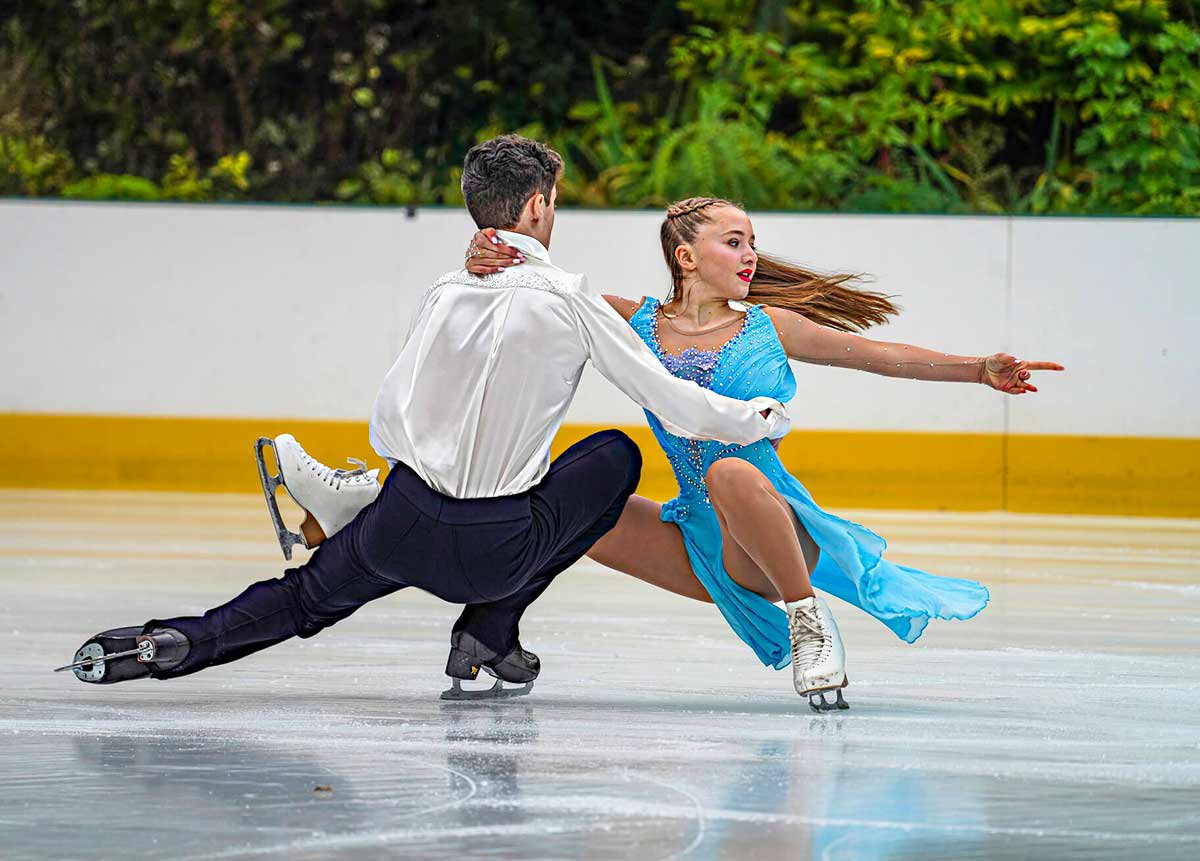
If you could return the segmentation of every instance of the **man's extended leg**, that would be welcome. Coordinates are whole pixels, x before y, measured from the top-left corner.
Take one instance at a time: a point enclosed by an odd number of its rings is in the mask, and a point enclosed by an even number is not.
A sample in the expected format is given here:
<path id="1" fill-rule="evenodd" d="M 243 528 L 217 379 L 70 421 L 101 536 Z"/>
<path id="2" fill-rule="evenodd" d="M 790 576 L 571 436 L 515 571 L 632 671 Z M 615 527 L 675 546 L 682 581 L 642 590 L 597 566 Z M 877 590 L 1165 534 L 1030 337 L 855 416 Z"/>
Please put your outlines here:
<path id="1" fill-rule="evenodd" d="M 209 666 L 232 661 L 294 636 L 308 637 L 350 615 L 365 603 L 400 589 L 408 583 L 379 564 L 403 544 L 412 555 L 434 558 L 424 547 L 427 531 L 417 528 L 424 517 L 401 493 L 383 494 L 355 517 L 351 524 L 323 543 L 306 565 L 287 571 L 283 577 L 254 583 L 237 597 L 199 616 L 154 620 L 143 629 L 115 629 L 104 634 L 117 634 L 132 641 L 140 634 L 169 631 L 180 632 L 187 641 L 177 645 L 168 637 L 162 640 L 173 660 L 149 662 L 140 669 L 123 663 L 119 672 L 110 672 L 116 666 L 113 661 L 98 674 L 93 671 L 100 661 L 83 667 L 82 680 L 103 683 L 148 675 L 166 679 L 189 674 Z M 100 635 L 92 641 L 104 642 L 114 638 Z"/>
<path id="2" fill-rule="evenodd" d="M 349 530 L 344 530 L 321 545 L 307 564 L 287 571 L 282 577 L 255 583 L 232 600 L 197 617 L 182 617 L 164 620 L 161 624 L 182 631 L 191 643 L 191 651 L 183 664 L 159 677 L 181 676 L 214 665 L 230 662 L 295 636 L 308 637 L 349 616 L 365 603 L 396 591 L 404 585 L 381 579 L 352 558 L 345 545 L 350 543 Z"/>
<path id="3" fill-rule="evenodd" d="M 466 633 L 502 657 L 518 647 L 519 621 L 526 608 L 548 587 L 553 578 L 582 557 L 588 549 L 616 523 L 629 496 L 635 492 L 641 472 L 641 454 L 635 443 L 621 431 L 608 430 L 590 436 L 572 446 L 553 462 L 543 480 L 530 493 L 532 548 L 526 582 L 515 592 L 497 601 L 467 605 L 454 627 L 454 635 Z"/>

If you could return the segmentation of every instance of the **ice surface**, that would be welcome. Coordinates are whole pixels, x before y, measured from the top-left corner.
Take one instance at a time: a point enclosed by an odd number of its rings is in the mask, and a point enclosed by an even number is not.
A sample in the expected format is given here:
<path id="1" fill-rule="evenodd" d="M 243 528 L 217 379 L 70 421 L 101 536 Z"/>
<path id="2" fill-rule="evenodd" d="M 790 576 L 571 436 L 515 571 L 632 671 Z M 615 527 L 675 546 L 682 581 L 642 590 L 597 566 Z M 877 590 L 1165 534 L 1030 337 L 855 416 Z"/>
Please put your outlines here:
<path id="1" fill-rule="evenodd" d="M 585 562 L 563 575 L 527 615 L 522 638 L 543 659 L 544 671 L 530 696 L 493 704 L 439 702 L 452 607 L 411 589 L 389 597 L 311 640 L 289 642 L 239 662 L 172 682 L 92 686 L 50 671 L 96 630 L 170 614 L 199 611 L 284 568 L 260 498 L 227 496 L 4 491 L 0 493 L 0 639 L 4 669 L 0 703 L 0 856 L 19 858 L 463 858 L 1198 858 L 1200 843 L 1200 522 L 990 515 L 860 513 L 857 517 L 890 538 L 895 561 L 982 580 L 994 591 L 991 607 L 969 623 L 933 623 L 917 646 L 904 646 L 875 622 L 832 600 L 848 650 L 850 712 L 817 716 L 790 690 L 790 673 L 763 669 L 709 606 L 677 598 Z"/>

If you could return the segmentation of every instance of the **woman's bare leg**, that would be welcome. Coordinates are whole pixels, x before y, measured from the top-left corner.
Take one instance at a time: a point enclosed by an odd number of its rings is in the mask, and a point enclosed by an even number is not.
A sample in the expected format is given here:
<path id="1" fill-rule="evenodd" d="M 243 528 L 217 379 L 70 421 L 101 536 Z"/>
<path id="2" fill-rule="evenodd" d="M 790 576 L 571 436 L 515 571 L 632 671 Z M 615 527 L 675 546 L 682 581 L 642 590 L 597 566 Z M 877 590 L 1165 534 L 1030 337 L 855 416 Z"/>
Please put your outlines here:
<path id="1" fill-rule="evenodd" d="M 737 458 L 725 458 L 713 464 L 706 475 L 706 484 L 721 526 L 725 567 L 735 582 L 771 600 L 794 601 L 814 595 L 808 573 L 819 559 L 819 549 L 798 521 L 789 504 L 758 469 L 748 462 Z"/>
<path id="2" fill-rule="evenodd" d="M 709 603 L 712 599 L 694 574 L 678 527 L 660 520 L 661 504 L 633 495 L 628 501 L 617 524 L 590 549 L 586 555 L 594 561 L 673 593 Z M 726 523 L 720 516 L 723 547 L 723 562 L 731 578 L 740 585 L 772 601 L 780 601 L 780 592 L 771 579 L 730 533 Z M 786 500 L 779 499 L 786 506 L 795 546 L 800 549 L 805 582 L 809 571 L 816 567 L 820 551 L 815 542 L 795 517 Z M 780 544 L 792 541 L 785 529 L 782 543 L 777 533 L 767 539 Z M 745 474 L 738 478 L 731 477 L 735 483 L 753 479 L 754 475 Z M 767 481 L 758 471 L 754 470 L 762 481 Z"/>
<path id="3" fill-rule="evenodd" d="M 594 561 L 673 593 L 712 604 L 712 599 L 694 574 L 679 528 L 660 519 L 661 504 L 639 496 L 631 496 L 615 526 L 591 547 L 586 555 Z"/>
<path id="4" fill-rule="evenodd" d="M 300 529 L 301 534 L 305 541 L 306 549 L 313 549 L 320 545 L 327 537 L 317 521 L 310 512 L 304 509 L 305 518 L 301 524 Z"/>
<path id="5" fill-rule="evenodd" d="M 789 504 L 758 469 L 748 462 L 735 458 L 727 458 L 713 463 L 706 476 L 706 484 L 721 526 L 724 565 L 731 578 L 744 587 L 773 601 L 792 601 L 813 595 L 809 572 L 816 568 L 821 550 L 795 515 Z M 849 678 L 843 678 L 842 687 L 848 686 Z"/>

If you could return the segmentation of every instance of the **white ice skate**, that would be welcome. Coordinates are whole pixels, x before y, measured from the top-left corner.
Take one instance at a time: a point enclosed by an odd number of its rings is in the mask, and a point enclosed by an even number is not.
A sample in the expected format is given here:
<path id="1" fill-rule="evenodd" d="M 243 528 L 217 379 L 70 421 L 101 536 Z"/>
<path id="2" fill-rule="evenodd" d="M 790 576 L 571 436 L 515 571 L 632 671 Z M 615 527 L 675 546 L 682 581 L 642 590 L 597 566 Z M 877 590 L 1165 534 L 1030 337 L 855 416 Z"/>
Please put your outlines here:
<path id="1" fill-rule="evenodd" d="M 283 522 L 275 496 L 276 489 L 282 486 L 296 503 L 315 518 L 327 538 L 337 533 L 379 495 L 378 469 L 367 470 L 365 462 L 352 458 L 347 460 L 358 467 L 350 471 L 328 467 L 308 455 L 291 434 L 283 434 L 273 439 L 261 436 L 255 443 L 255 452 L 260 478 L 267 504 L 285 559 L 291 560 L 293 544 L 309 547 L 303 536 L 287 529 Z M 278 468 L 278 475 L 269 474 L 262 450 L 268 446 L 273 450 Z"/>
<path id="2" fill-rule="evenodd" d="M 845 652 L 835 620 L 825 600 L 816 596 L 787 603 L 791 644 L 794 685 L 798 694 L 808 697 L 811 709 L 819 712 L 850 708 L 842 696 L 842 688 L 845 682 Z M 826 691 L 836 691 L 836 700 L 832 703 L 825 701 Z"/>

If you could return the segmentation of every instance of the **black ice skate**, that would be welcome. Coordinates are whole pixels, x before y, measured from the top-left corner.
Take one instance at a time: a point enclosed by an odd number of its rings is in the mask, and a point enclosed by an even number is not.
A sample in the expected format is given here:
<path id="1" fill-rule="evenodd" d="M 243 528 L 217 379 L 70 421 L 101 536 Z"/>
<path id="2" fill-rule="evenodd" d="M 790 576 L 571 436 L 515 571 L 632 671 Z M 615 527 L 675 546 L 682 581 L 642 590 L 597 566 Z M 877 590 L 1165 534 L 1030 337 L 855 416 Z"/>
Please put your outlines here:
<path id="1" fill-rule="evenodd" d="M 112 629 L 96 635 L 90 639 L 76 652 L 73 663 L 57 668 L 55 672 L 71 669 L 80 681 L 98 684 L 108 684 L 150 676 L 152 672 L 162 672 L 178 666 L 188 654 L 190 644 L 185 635 L 175 629 L 151 622 L 144 626 Z"/>
<path id="2" fill-rule="evenodd" d="M 519 644 L 510 652 L 502 657 L 481 643 L 471 634 L 459 631 L 452 634 L 450 651 L 446 671 L 452 682 L 451 688 L 441 693 L 441 700 L 467 700 L 498 699 L 526 695 L 532 690 L 533 683 L 540 671 L 540 660 L 534 653 L 524 650 Z M 479 690 L 463 689 L 460 680 L 475 680 L 481 669 L 496 680 L 491 688 Z M 521 687 L 505 687 L 504 682 L 523 685 Z"/>

